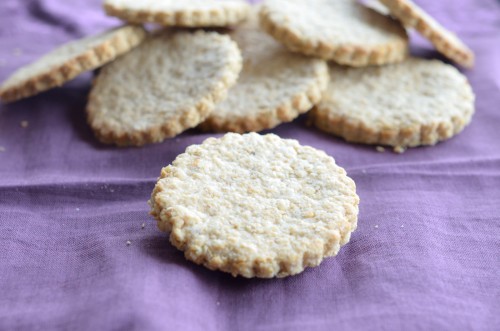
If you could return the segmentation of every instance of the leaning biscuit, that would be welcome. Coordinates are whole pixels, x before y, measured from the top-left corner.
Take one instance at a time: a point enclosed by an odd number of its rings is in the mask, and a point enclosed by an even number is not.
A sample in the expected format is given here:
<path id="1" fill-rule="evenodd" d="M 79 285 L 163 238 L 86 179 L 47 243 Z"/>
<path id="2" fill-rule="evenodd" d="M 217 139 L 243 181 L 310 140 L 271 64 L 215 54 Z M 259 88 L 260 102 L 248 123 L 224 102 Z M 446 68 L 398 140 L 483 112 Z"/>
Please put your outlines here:
<path id="1" fill-rule="evenodd" d="M 142 27 L 129 25 L 113 29 L 98 35 L 85 38 L 65 44 L 47 54 L 38 60 L 19 69 L 0 86 L 0 99 L 5 102 L 10 102 L 34 95 L 61 85 L 86 71 L 92 70 L 107 63 L 141 43 L 147 34 Z"/>
<path id="2" fill-rule="evenodd" d="M 333 61 L 343 65 L 356 66 L 377 65 L 398 62 L 404 59 L 408 52 L 408 42 L 406 32 L 398 22 L 351 0 L 266 0 L 262 6 L 260 17 L 262 27 L 277 40 L 283 43 L 292 51 Z"/>
<path id="3" fill-rule="evenodd" d="M 257 12 L 255 10 L 249 19 L 231 34 L 242 52 L 244 63 L 243 68 L 237 83 L 229 92 L 228 98 L 219 104 L 205 122 L 201 124 L 201 129 L 219 132 L 236 132 L 259 131 L 272 128 L 283 122 L 290 122 L 299 115 L 311 109 L 319 100 L 328 83 L 328 67 L 325 61 L 291 53 L 279 43 L 258 28 Z"/>
<path id="4" fill-rule="evenodd" d="M 263 136 L 253 133 L 242 135 L 230 133 L 220 139 L 210 138 L 200 145 L 191 146 L 169 166 L 163 169 L 151 197 L 151 214 L 157 219 L 160 230 L 170 233 L 170 242 L 184 253 L 187 259 L 213 270 L 218 270 L 246 277 L 283 277 L 300 273 L 307 267 L 317 266 L 326 257 L 337 255 L 340 247 L 349 241 L 351 232 L 356 229 L 359 199 L 356 193 L 355 183 L 347 176 L 344 169 L 336 165 L 334 160 L 323 152 L 310 147 L 301 146 L 297 141 L 282 139 L 272 134 Z"/>
<path id="5" fill-rule="evenodd" d="M 249 4 L 242 0 L 144 0 L 104 0 L 104 7 L 107 14 L 111 16 L 115 16 L 127 21 L 137 23 L 157 23 L 166 26 L 191 27 L 222 27 L 236 24 L 244 20 L 247 15 L 249 8 Z"/>
<path id="6" fill-rule="evenodd" d="M 409 147 L 421 145 L 432 145 L 456 135 L 469 123 L 474 112 L 474 95 L 466 77 L 455 68 L 439 61 L 411 58 L 401 63 L 380 67 L 348 68 L 332 65 L 330 70 L 331 82 L 321 101 L 310 114 L 314 124 L 322 130 L 342 137 L 348 141 L 370 144 L 378 144 L 402 147 Z"/>
<path id="7" fill-rule="evenodd" d="M 98 139 L 105 143 L 113 143 L 121 146 L 130 145 L 140 146 L 147 143 L 160 142 L 166 138 L 174 136 L 185 130 L 196 126 L 206 119 L 217 103 L 225 98 L 228 88 L 234 84 L 241 69 L 241 55 L 235 43 L 227 36 L 212 32 L 198 31 L 194 33 L 184 32 L 162 32 L 150 37 L 141 45 L 129 53 L 103 68 L 96 80 L 91 91 L 87 108 L 88 120 Z"/>
<path id="8" fill-rule="evenodd" d="M 391 14 L 399 19 L 408 27 L 414 28 L 429 40 L 435 46 L 437 50 L 448 58 L 465 67 L 469 68 L 474 65 L 474 53 L 460 40 L 452 33 L 439 24 L 436 20 L 423 11 L 423 10 L 410 0 L 379 0 L 390 9 Z"/>

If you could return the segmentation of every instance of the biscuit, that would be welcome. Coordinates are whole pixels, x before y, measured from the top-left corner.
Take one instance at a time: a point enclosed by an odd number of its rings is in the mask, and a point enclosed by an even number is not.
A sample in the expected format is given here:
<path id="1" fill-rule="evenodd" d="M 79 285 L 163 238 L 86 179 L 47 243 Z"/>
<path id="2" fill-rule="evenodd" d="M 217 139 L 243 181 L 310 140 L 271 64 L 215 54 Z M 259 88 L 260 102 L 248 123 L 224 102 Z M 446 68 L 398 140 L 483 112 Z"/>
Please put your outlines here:
<path id="1" fill-rule="evenodd" d="M 446 29 L 414 3 L 410 0 L 379 0 L 390 9 L 390 13 L 403 22 L 404 25 L 410 28 L 414 28 L 430 41 L 436 48 L 441 53 L 453 61 L 467 68 L 471 68 L 474 64 L 474 53 L 460 40 L 451 32 Z"/>
<path id="2" fill-rule="evenodd" d="M 299 145 L 297 141 L 284 139 L 272 134 L 265 135 L 228 133 L 220 139 L 209 138 L 200 145 L 191 146 L 170 165 L 162 169 L 161 174 L 149 202 L 160 229 L 169 233 L 171 243 L 185 254 L 187 259 L 213 270 L 219 270 L 230 273 L 234 276 L 271 278 L 293 275 L 301 272 L 307 267 L 317 266 L 326 257 L 337 255 L 340 247 L 349 241 L 351 232 L 356 229 L 359 202 L 354 181 L 347 176 L 344 169 L 336 165 L 334 159 L 322 152 L 313 148 Z"/>
<path id="3" fill-rule="evenodd" d="M 261 30 L 258 25 L 257 11 L 254 11 L 246 22 L 239 26 L 231 35 L 238 45 L 243 54 L 243 68 L 237 83 L 229 92 L 227 99 L 220 103 L 201 126 L 202 130 L 221 132 L 238 132 L 259 131 L 272 128 L 283 122 L 290 122 L 300 114 L 310 110 L 319 100 L 328 83 L 328 67 L 325 61 L 291 53 L 287 49 Z"/>
<path id="4" fill-rule="evenodd" d="M 98 139 L 105 143 L 112 143 L 122 146 L 131 145 L 138 146 L 148 143 L 161 142 L 166 138 L 175 136 L 185 130 L 196 126 L 206 119 L 217 103 L 225 98 L 228 90 L 236 81 L 242 65 L 241 55 L 236 44 L 227 36 L 212 32 L 198 31 L 194 33 L 186 32 L 169 32 L 163 31 L 148 38 L 142 45 L 103 68 L 93 84 L 87 107 L 88 121 Z"/>
<path id="5" fill-rule="evenodd" d="M 0 86 L 0 99 L 5 102 L 10 102 L 31 96 L 61 85 L 86 71 L 92 70 L 105 64 L 140 44 L 146 36 L 146 32 L 142 27 L 129 25 L 116 28 L 95 36 L 88 37 L 62 45 L 34 62 L 18 69 Z"/>
<path id="6" fill-rule="evenodd" d="M 432 145 L 458 134 L 469 123 L 474 112 L 474 95 L 466 77 L 455 68 L 439 61 L 411 58 L 401 63 L 379 67 L 349 68 L 331 65 L 330 70 L 331 80 L 322 100 L 310 113 L 312 121 L 319 129 L 342 137 L 347 141 L 370 144 L 377 144 L 401 147 L 411 147 L 421 145 Z"/>
<path id="7" fill-rule="evenodd" d="M 408 40 L 405 29 L 398 22 L 375 11 L 351 0 L 314 0 L 310 1 L 302 0 L 266 0 L 262 6 L 260 17 L 261 26 L 271 35 L 286 46 L 292 51 L 333 61 L 344 65 L 355 66 L 378 65 L 402 61 L 408 54 Z"/>
<path id="8" fill-rule="evenodd" d="M 108 15 L 118 17 L 126 21 L 137 23 L 157 23 L 166 26 L 191 27 L 222 27 L 236 24 L 244 20 L 250 7 L 244 0 L 164 0 L 160 1 L 156 0 L 104 0 L 104 6 L 105 10 Z"/>

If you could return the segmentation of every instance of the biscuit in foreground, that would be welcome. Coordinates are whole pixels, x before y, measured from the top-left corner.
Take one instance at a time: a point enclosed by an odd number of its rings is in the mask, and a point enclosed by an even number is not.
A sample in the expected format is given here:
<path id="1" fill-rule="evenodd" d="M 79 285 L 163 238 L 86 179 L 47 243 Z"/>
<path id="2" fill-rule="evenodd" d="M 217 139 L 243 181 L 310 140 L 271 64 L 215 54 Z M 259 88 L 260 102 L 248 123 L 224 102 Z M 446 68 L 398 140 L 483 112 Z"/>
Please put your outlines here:
<path id="1" fill-rule="evenodd" d="M 95 69 L 109 62 L 140 44 L 146 36 L 145 30 L 138 26 L 129 25 L 113 29 L 97 35 L 70 42 L 59 47 L 32 63 L 20 68 L 9 77 L 0 87 L 0 99 L 5 102 L 10 102 L 31 96 L 61 85 L 86 71 Z"/>
<path id="2" fill-rule="evenodd" d="M 224 99 L 229 88 L 234 84 L 241 69 L 241 55 L 235 43 L 227 36 L 212 32 L 198 31 L 194 33 L 186 32 L 169 32 L 163 31 L 150 37 L 136 49 L 103 68 L 93 84 L 87 107 L 88 121 L 98 139 L 105 143 L 112 143 L 122 146 L 138 146 L 162 141 L 166 138 L 175 136 L 185 130 L 196 126 L 206 119 L 217 103 Z"/>
<path id="3" fill-rule="evenodd" d="M 377 144 L 394 146 L 399 148 L 423 145 L 432 145 L 458 134 L 469 123 L 474 112 L 474 95 L 466 77 L 455 68 L 440 61 L 411 58 L 401 63 L 379 67 L 349 68 L 331 65 L 330 70 L 331 80 L 322 100 L 310 113 L 313 122 L 319 129 L 341 137 L 348 141 L 369 144 Z"/>
<path id="4" fill-rule="evenodd" d="M 411 0 L 380 0 L 384 5 L 388 7 L 392 15 L 402 21 L 404 25 L 410 28 L 414 28 L 430 41 L 436 48 L 441 53 L 453 61 L 467 68 L 471 68 L 474 64 L 474 53 L 459 39 L 451 32 L 446 29 L 433 18 L 425 12 Z"/>
<path id="5" fill-rule="evenodd" d="M 140 23 L 156 23 L 166 26 L 189 27 L 223 27 L 237 24 L 245 19 L 251 6 L 243 0 L 138 0 L 104 0 L 104 6 L 105 10 L 108 15 L 117 17 L 129 22 Z"/>
<path id="6" fill-rule="evenodd" d="M 242 135 L 230 133 L 219 139 L 209 138 L 200 145 L 191 146 L 170 165 L 163 169 L 150 201 L 152 215 L 157 219 L 159 228 L 169 233 L 171 243 L 184 252 L 187 259 L 213 270 L 219 270 L 230 273 L 234 276 L 271 278 L 288 276 L 302 272 L 305 268 L 319 265 L 324 258 L 336 255 L 341 247 L 349 241 L 351 232 L 356 230 L 359 200 L 354 182 L 346 174 L 344 169 L 336 165 L 334 159 L 314 148 L 299 145 L 298 141 L 282 139 L 272 134 L 263 136 L 253 133 Z"/>
<path id="7" fill-rule="evenodd" d="M 236 28 L 231 36 L 237 43 L 242 53 L 243 59 L 243 68 L 236 84 L 229 92 L 227 99 L 220 103 L 201 126 L 203 130 L 221 132 L 238 132 L 259 131 L 272 128 L 282 123 L 291 121 L 301 114 L 311 109 L 313 105 L 320 101 L 321 95 L 328 83 L 328 67 L 325 61 L 289 52 L 286 48 L 260 29 L 256 9 L 246 22 Z"/>
<path id="8" fill-rule="evenodd" d="M 351 0 L 266 0 L 263 4 L 260 14 L 261 24 L 264 30 L 286 46 L 292 51 L 333 61 L 343 65 L 356 66 L 379 65 L 402 61 L 408 54 L 408 41 L 405 29 L 398 22 L 375 11 Z"/>

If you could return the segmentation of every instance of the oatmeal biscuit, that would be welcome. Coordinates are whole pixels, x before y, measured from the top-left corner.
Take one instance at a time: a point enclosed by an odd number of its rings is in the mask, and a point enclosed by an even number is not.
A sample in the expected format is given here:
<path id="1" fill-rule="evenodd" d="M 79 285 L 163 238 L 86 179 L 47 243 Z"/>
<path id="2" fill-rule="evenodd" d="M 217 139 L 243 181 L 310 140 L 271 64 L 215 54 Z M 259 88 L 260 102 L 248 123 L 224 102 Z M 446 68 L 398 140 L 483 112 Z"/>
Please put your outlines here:
<path id="1" fill-rule="evenodd" d="M 471 68 L 474 64 L 474 53 L 454 34 L 446 29 L 414 3 L 410 0 L 379 0 L 388 7 L 392 15 L 401 20 L 407 27 L 416 29 L 434 45 L 439 52 L 455 62 L 467 68 Z"/>
<path id="2" fill-rule="evenodd" d="M 5 102 L 10 102 L 31 96 L 61 85 L 86 71 L 92 70 L 109 62 L 140 44 L 147 34 L 142 27 L 129 25 L 113 29 L 98 35 L 88 37 L 62 45 L 36 61 L 19 69 L 0 86 L 0 99 Z"/>
<path id="3" fill-rule="evenodd" d="M 243 54 L 243 68 L 237 83 L 229 92 L 227 99 L 219 104 L 200 128 L 208 131 L 225 132 L 238 132 L 259 131 L 272 128 L 283 122 L 291 121 L 301 114 L 311 109 L 313 105 L 320 101 L 321 95 L 328 83 L 328 68 L 326 62 L 322 60 L 291 53 L 287 49 L 261 30 L 258 25 L 257 11 L 254 11 L 249 20 L 237 28 L 231 35 L 238 45 Z"/>
<path id="4" fill-rule="evenodd" d="M 402 61 L 406 57 L 408 50 L 408 42 L 405 29 L 396 21 L 352 0 L 268 0 L 263 3 L 260 15 L 261 26 L 271 35 L 286 46 L 292 51 L 333 61 L 344 65 L 355 66 L 378 65 Z"/>
<path id="5" fill-rule="evenodd" d="M 334 159 L 322 152 L 313 148 L 299 145 L 297 141 L 284 139 L 272 134 L 262 136 L 255 133 L 244 134 L 228 133 L 222 139 L 210 138 L 200 145 L 191 146 L 170 165 L 163 169 L 150 199 L 151 213 L 157 220 L 159 228 L 169 233 L 171 243 L 184 252 L 187 259 L 213 270 L 218 270 L 245 277 L 284 277 L 302 272 L 305 268 L 319 265 L 324 258 L 336 255 L 341 247 L 349 241 L 351 232 L 356 230 L 359 200 L 354 182 L 346 174 L 344 169 L 336 165 Z"/>
<path id="6" fill-rule="evenodd" d="M 175 136 L 185 130 L 196 126 L 206 119 L 217 103 L 225 98 L 228 90 L 236 81 L 241 68 L 241 55 L 235 43 L 227 36 L 212 32 L 198 31 L 194 33 L 162 31 L 150 37 L 136 49 L 103 68 L 93 84 L 87 107 L 88 120 L 98 139 L 105 143 L 113 143 L 121 146 L 130 145 L 139 146 L 148 143 L 161 142 L 166 138 Z"/>
<path id="7" fill-rule="evenodd" d="M 440 61 L 411 58 L 401 63 L 379 67 L 349 68 L 332 65 L 330 69 L 331 81 L 322 101 L 310 113 L 313 123 L 322 130 L 342 137 L 348 141 L 370 144 L 377 144 L 395 146 L 401 148 L 422 145 L 432 145 L 458 134 L 469 123 L 474 112 L 474 95 L 466 77 L 455 68 Z"/>

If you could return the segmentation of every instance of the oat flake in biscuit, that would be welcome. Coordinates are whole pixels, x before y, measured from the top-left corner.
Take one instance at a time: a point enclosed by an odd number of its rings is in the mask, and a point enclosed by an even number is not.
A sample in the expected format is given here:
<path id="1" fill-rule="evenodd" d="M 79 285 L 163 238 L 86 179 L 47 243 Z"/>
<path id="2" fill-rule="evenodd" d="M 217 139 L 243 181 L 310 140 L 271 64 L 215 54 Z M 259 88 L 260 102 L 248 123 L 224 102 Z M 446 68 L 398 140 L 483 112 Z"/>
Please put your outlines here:
<path id="1" fill-rule="evenodd" d="M 254 11 L 249 20 L 239 27 L 231 36 L 237 43 L 242 53 L 244 62 L 242 71 L 235 86 L 229 91 L 228 98 L 218 105 L 205 122 L 201 124 L 201 129 L 222 132 L 238 132 L 259 131 L 272 128 L 283 122 L 290 122 L 300 114 L 310 110 L 319 100 L 328 83 L 328 67 L 325 61 L 296 54 L 290 53 L 287 49 L 261 30 L 258 25 L 257 11 Z"/>
<path id="2" fill-rule="evenodd" d="M 474 95 L 466 77 L 455 68 L 439 61 L 411 58 L 401 63 L 381 67 L 349 68 L 332 65 L 330 69 L 331 81 L 322 101 L 310 113 L 314 124 L 322 130 L 342 137 L 349 141 L 362 143 L 388 145 L 400 147 L 409 147 L 421 145 L 433 145 L 458 133 L 469 123 L 474 112 Z"/>
<path id="3" fill-rule="evenodd" d="M 359 201 L 354 182 L 347 176 L 344 169 L 336 165 L 334 160 L 323 152 L 310 147 L 301 146 L 297 141 L 282 139 L 272 134 L 263 136 L 253 133 L 242 135 L 230 133 L 219 139 L 210 138 L 200 145 L 191 146 L 169 166 L 163 169 L 150 201 L 153 216 L 157 219 L 159 228 L 169 233 L 172 244 L 184 252 L 186 258 L 208 268 L 246 277 L 283 277 L 300 273 L 307 267 L 317 266 L 324 258 L 336 255 L 341 247 L 349 241 L 351 232 L 356 229 Z"/>
<path id="4" fill-rule="evenodd" d="M 398 22 L 375 11 L 351 0 L 266 0 L 262 6 L 260 17 L 262 27 L 277 40 L 283 43 L 292 51 L 335 61 L 340 64 L 354 66 L 379 65 L 389 63 L 399 62 L 406 57 L 408 50 L 408 42 L 406 32 Z"/>
<path id="5" fill-rule="evenodd" d="M 157 23 L 166 26 L 191 27 L 222 27 L 236 24 L 244 20 L 248 13 L 250 6 L 243 0 L 104 0 L 104 6 L 105 10 L 108 15 L 118 17 L 129 22 L 142 23 Z"/>
<path id="6" fill-rule="evenodd" d="M 88 120 L 96 135 L 102 142 L 120 145 L 142 145 L 147 143 L 160 142 L 166 138 L 174 136 L 185 130 L 196 126 L 206 119 L 217 103 L 225 98 L 229 87 L 234 84 L 241 69 L 241 55 L 235 43 L 227 36 L 212 32 L 198 31 L 194 33 L 184 32 L 169 33 L 164 31 L 150 37 L 139 47 L 102 69 L 93 86 L 87 108 Z"/>
<path id="7" fill-rule="evenodd" d="M 403 22 L 407 27 L 414 28 L 429 40 L 435 46 L 437 50 L 448 58 L 465 67 L 469 68 L 474 65 L 474 53 L 460 40 L 452 33 L 439 24 L 436 20 L 423 11 L 423 10 L 410 0 L 380 0 L 383 4 L 387 6 L 392 14 Z"/>
<path id="8" fill-rule="evenodd" d="M 147 34 L 142 27 L 134 26 L 124 26 L 110 30 L 98 35 L 88 37 L 62 45 L 36 61 L 19 69 L 0 86 L 0 99 L 5 102 L 10 102 L 34 95 L 47 90 L 61 85 L 86 71 L 92 70 L 107 63 L 141 43 Z"/>

